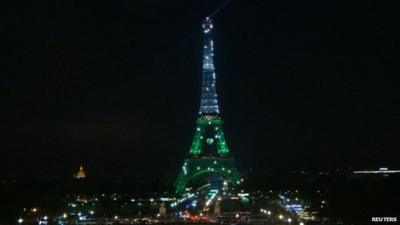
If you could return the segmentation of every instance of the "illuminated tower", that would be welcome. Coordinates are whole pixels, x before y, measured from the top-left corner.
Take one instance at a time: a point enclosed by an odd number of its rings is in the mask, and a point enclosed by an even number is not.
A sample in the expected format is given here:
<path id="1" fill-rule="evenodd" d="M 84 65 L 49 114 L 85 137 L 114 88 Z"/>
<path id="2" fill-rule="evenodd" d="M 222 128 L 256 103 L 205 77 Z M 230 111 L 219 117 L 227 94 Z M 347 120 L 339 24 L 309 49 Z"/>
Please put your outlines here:
<path id="1" fill-rule="evenodd" d="M 213 59 L 214 55 L 214 44 L 212 38 L 212 33 L 213 25 L 211 19 L 206 18 L 202 24 L 204 36 L 203 65 L 201 96 L 199 115 L 193 142 L 188 155 L 185 160 L 182 170 L 175 182 L 176 192 L 180 193 L 184 192 L 189 182 L 193 181 L 197 178 L 205 175 L 211 178 L 211 182 L 217 181 L 216 177 L 222 178 L 224 183 L 229 182 L 234 186 L 241 182 L 240 173 L 234 165 L 234 161 L 230 154 L 228 146 L 225 139 L 222 127 L 223 121 L 220 116 L 216 86 L 216 76 Z M 219 184 L 211 184 L 212 188 L 217 188 Z"/>

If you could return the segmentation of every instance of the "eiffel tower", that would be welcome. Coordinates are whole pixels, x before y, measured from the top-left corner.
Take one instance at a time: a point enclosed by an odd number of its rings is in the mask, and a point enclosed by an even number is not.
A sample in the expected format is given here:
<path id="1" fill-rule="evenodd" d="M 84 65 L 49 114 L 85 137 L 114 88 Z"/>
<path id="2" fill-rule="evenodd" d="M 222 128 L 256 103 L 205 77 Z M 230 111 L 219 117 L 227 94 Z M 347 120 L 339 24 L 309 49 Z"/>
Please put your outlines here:
<path id="1" fill-rule="evenodd" d="M 220 116 L 216 86 L 216 76 L 213 59 L 214 51 L 212 35 L 213 24 L 211 18 L 206 18 L 202 24 L 204 36 L 203 63 L 201 98 L 199 114 L 197 121 L 197 126 L 190 151 L 186 158 L 182 169 L 175 182 L 176 193 L 183 193 L 187 187 L 189 183 L 200 177 L 208 176 L 210 183 L 212 189 L 220 189 L 221 177 L 223 180 L 223 184 L 226 185 L 229 183 L 234 187 L 242 182 L 241 176 L 234 164 L 233 158 L 230 154 L 228 146 L 225 139 L 222 127 L 223 121 Z"/>

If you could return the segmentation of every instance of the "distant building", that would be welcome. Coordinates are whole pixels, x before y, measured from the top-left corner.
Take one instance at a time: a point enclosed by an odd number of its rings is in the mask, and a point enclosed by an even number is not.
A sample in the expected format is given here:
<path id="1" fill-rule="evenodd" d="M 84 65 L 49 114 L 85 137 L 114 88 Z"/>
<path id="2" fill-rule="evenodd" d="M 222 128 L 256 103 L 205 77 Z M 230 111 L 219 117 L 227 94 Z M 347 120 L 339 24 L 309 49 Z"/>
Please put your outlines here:
<path id="1" fill-rule="evenodd" d="M 161 218 L 165 218 L 167 215 L 167 210 L 164 202 L 162 203 L 161 204 L 159 210 L 159 215 Z"/>
<path id="2" fill-rule="evenodd" d="M 386 167 L 382 167 L 380 168 L 378 169 L 380 170 L 367 170 L 353 171 L 354 174 L 389 174 L 400 173 L 400 170 L 390 170 Z"/>
<path id="3" fill-rule="evenodd" d="M 77 179 L 85 179 L 86 177 L 86 172 L 84 170 L 83 165 L 82 167 L 81 165 L 79 170 L 75 175 L 74 173 L 74 178 Z"/>

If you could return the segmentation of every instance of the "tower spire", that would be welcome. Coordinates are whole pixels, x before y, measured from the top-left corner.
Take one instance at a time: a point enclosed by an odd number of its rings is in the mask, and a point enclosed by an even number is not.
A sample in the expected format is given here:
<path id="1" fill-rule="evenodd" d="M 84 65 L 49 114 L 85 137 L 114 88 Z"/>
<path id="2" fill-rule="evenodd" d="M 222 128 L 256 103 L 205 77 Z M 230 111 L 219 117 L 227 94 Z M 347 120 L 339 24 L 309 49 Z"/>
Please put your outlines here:
<path id="1" fill-rule="evenodd" d="M 214 53 L 212 35 L 213 24 L 211 18 L 207 17 L 203 22 L 202 26 L 204 35 L 203 64 L 202 82 L 201 97 L 199 114 L 203 116 L 215 116 L 219 114 L 219 110 L 217 94 L 216 89 L 216 76 L 213 57 L 214 57 Z"/>

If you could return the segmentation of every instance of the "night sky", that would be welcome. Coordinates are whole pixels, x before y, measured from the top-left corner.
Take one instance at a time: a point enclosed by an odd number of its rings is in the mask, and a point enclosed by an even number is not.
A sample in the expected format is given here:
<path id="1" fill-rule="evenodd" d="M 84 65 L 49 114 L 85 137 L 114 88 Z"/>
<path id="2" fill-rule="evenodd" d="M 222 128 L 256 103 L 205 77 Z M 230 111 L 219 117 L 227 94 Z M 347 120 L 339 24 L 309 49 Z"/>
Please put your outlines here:
<path id="1" fill-rule="evenodd" d="M 156 174 L 177 174 L 190 147 L 193 138 L 200 97 L 202 42 L 201 20 L 224 2 L 219 0 L 151 1 L 23 1 L 6 5 L 0 17 L 1 76 L 0 177 L 22 177 L 71 176 L 82 163 L 90 176 L 130 176 Z M 233 0 L 214 17 L 214 35 L 218 93 L 227 141 L 240 169 L 245 170 L 251 168 L 269 171 L 296 169 L 314 170 L 351 167 L 356 169 L 373 168 L 384 166 L 400 169 L 400 150 L 399 37 L 398 8 L 383 1 L 255 1 Z"/>

